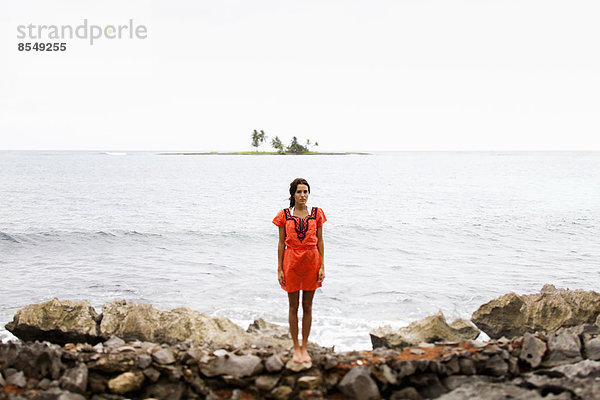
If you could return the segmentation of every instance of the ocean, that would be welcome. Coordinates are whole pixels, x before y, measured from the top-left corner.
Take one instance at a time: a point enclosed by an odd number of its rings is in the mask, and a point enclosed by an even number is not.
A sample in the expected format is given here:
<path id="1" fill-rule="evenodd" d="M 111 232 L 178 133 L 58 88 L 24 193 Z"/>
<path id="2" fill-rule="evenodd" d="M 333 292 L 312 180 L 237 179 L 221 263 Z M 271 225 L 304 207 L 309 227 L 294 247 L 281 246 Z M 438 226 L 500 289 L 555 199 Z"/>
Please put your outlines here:
<path id="1" fill-rule="evenodd" d="M 308 205 L 322 207 L 328 220 L 324 226 L 326 278 L 314 297 L 311 340 L 339 351 L 371 349 L 369 330 L 384 324 L 399 327 L 442 310 L 448 320 L 467 318 L 482 304 L 507 292 L 536 293 L 547 282 L 562 288 L 596 290 L 600 287 L 600 152 L 381 152 L 370 155 L 269 156 L 213 155 L 194 156 L 162 155 L 157 152 L 31 152 L 1 151 L 0 156 L 0 340 L 13 337 L 3 327 L 22 306 L 52 299 L 90 300 L 99 312 L 102 303 L 118 299 L 149 303 L 162 310 L 183 306 L 208 314 L 226 316 L 244 328 L 256 318 L 287 326 L 287 296 L 277 283 L 277 228 L 271 222 L 278 210 L 288 206 L 288 184 L 296 177 L 305 177 L 312 187 Z"/>

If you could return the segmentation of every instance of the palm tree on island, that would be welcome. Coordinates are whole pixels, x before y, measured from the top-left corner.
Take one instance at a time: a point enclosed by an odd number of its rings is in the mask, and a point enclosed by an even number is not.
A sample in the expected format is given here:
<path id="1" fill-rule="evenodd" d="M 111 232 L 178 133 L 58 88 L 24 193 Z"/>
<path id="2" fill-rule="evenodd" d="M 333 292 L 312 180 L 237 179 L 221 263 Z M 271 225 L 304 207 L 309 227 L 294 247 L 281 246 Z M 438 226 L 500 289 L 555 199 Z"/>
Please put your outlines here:
<path id="1" fill-rule="evenodd" d="M 271 146 L 276 150 L 278 154 L 303 154 L 310 153 L 309 146 L 318 146 L 318 142 L 311 143 L 310 139 L 306 139 L 306 145 L 302 145 L 296 136 L 293 137 L 289 145 L 285 146 L 279 137 L 275 136 L 271 141 Z M 265 141 L 267 137 L 262 129 L 259 134 L 258 130 L 254 130 L 251 137 L 251 142 L 252 146 L 256 148 L 256 151 L 258 151 L 258 146 Z"/>

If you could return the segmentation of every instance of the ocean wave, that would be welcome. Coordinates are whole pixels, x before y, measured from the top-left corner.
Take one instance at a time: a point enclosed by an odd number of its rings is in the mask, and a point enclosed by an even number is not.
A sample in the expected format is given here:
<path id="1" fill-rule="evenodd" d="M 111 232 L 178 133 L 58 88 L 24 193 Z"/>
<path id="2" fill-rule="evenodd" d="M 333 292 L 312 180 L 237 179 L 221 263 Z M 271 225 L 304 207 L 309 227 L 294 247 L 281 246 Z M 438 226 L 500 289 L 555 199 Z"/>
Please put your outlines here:
<path id="1" fill-rule="evenodd" d="M 50 231 L 28 232 L 11 233 L 10 235 L 4 232 L 0 232 L 0 240 L 4 240 L 15 243 L 24 244 L 40 244 L 50 242 L 92 242 L 100 239 L 105 241 L 118 240 L 125 237 L 146 238 L 161 238 L 163 235 L 155 233 L 145 233 L 132 230 L 110 230 L 82 231 L 67 231 L 54 230 Z"/>
<path id="2" fill-rule="evenodd" d="M 19 241 L 12 236 L 5 233 L 1 231 L 0 232 L 0 240 L 5 240 L 10 242 L 19 243 Z"/>

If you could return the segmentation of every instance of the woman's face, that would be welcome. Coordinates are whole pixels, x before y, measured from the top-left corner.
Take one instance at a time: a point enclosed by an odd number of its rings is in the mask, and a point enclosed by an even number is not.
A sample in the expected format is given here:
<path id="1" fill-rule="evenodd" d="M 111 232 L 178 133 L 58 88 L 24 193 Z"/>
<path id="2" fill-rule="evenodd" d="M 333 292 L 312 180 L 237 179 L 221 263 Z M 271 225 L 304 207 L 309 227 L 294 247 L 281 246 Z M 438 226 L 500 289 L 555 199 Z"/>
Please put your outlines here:
<path id="1" fill-rule="evenodd" d="M 309 194 L 308 186 L 303 184 L 298 184 L 296 188 L 296 190 L 294 194 L 295 203 L 305 205 L 307 201 Z"/>

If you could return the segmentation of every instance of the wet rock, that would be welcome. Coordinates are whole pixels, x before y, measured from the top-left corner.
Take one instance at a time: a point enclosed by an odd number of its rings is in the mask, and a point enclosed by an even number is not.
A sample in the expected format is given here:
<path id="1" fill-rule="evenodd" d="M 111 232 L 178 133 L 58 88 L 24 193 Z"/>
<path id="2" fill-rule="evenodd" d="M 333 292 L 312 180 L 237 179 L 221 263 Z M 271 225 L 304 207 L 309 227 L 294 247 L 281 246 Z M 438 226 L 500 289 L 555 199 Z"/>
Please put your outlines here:
<path id="1" fill-rule="evenodd" d="M 397 391 L 394 391 L 390 397 L 390 400 L 422 400 L 423 398 L 414 387 L 407 387 Z"/>
<path id="2" fill-rule="evenodd" d="M 236 378 L 240 378 L 257 374 L 261 372 L 263 368 L 262 361 L 258 356 L 250 355 L 238 356 L 232 353 L 228 353 L 224 355 L 212 360 L 205 364 L 200 364 L 200 370 L 205 376 L 212 377 L 220 375 L 231 375 Z"/>
<path id="3" fill-rule="evenodd" d="M 494 339 L 504 336 L 511 337 L 522 335 L 527 332 L 544 331 L 553 332 L 562 327 L 574 326 L 593 322 L 600 313 L 600 293 L 593 291 L 558 289 L 551 285 L 545 285 L 539 294 L 521 295 L 510 293 L 495 299 L 483 305 L 473 313 L 471 320 L 481 329 Z"/>
<path id="4" fill-rule="evenodd" d="M 293 391 L 289 386 L 282 385 L 284 386 L 279 386 L 275 388 L 269 393 L 270 395 L 269 397 L 274 399 L 277 400 L 286 400 L 290 398 Z"/>
<path id="5" fill-rule="evenodd" d="M 161 348 L 152 354 L 152 359 L 159 364 L 164 364 L 166 365 L 175 363 L 176 360 L 174 356 L 172 351 L 168 348 Z"/>
<path id="6" fill-rule="evenodd" d="M 278 372 L 282 370 L 284 365 L 283 362 L 278 354 L 274 354 L 266 359 L 265 364 L 266 370 L 269 372 Z"/>
<path id="7" fill-rule="evenodd" d="M 15 315 L 12 322 L 6 324 L 6 329 L 24 341 L 48 341 L 61 344 L 81 342 L 96 343 L 102 340 L 97 324 L 100 317 L 88 301 L 77 302 L 73 301 L 61 301 L 56 298 L 44 303 L 29 305 L 19 310 Z"/>
<path id="8" fill-rule="evenodd" d="M 104 335 L 115 335 L 129 341 L 134 339 L 159 343 L 171 343 L 182 342 L 188 339 L 200 343 L 219 343 L 242 344 L 250 341 L 252 337 L 228 319 L 223 317 L 216 317 L 194 311 L 187 308 L 179 308 L 168 311 L 161 311 L 148 304 L 128 302 L 124 300 L 117 300 L 103 305 L 103 314 L 100 329 Z"/>
<path id="9" fill-rule="evenodd" d="M 277 384 L 279 380 L 279 376 L 275 375 L 262 375 L 258 377 L 257 377 L 255 381 L 255 384 L 258 389 L 265 391 L 269 391 L 273 389 Z"/>
<path id="10" fill-rule="evenodd" d="M 10 385 L 14 386 L 18 388 L 25 388 L 27 383 L 24 375 L 22 371 L 18 371 L 18 372 L 12 374 L 6 377 L 6 385 Z"/>
<path id="11" fill-rule="evenodd" d="M 339 390 L 345 395 L 361 400 L 380 399 L 380 394 L 377 385 L 371 377 L 368 368 L 361 366 L 354 367 L 347 372 L 338 385 Z"/>
<path id="12" fill-rule="evenodd" d="M 67 369 L 63 375 L 60 379 L 60 387 L 68 391 L 73 392 L 84 394 L 86 390 L 88 382 L 88 369 L 85 363 L 78 363 L 75 367 Z"/>
<path id="13" fill-rule="evenodd" d="M 533 368 L 537 368 L 541 363 L 544 355 L 547 349 L 546 343 L 535 336 L 529 333 L 525 333 L 524 337 L 523 344 L 519 358 L 523 361 L 527 363 Z"/>
<path id="14" fill-rule="evenodd" d="M 137 391 L 141 388 L 144 381 L 144 376 L 141 372 L 137 371 L 135 372 L 127 372 L 123 373 L 112 379 L 108 380 L 108 387 L 111 392 L 118 394 L 125 394 L 131 392 Z"/>
<path id="15" fill-rule="evenodd" d="M 548 367 L 577 362 L 582 360 L 581 353 L 581 343 L 579 337 L 574 333 L 566 329 L 562 329 L 557 332 L 549 336 L 548 347 L 550 354 L 547 359 L 543 361 L 542 365 Z"/>
<path id="16" fill-rule="evenodd" d="M 457 341 L 466 340 L 467 338 L 461 335 L 458 330 L 454 329 L 448 325 L 442 312 L 441 311 L 420 321 L 413 322 L 406 327 L 395 330 L 388 325 L 374 329 L 370 333 L 373 349 L 380 347 L 393 348 L 402 348 L 410 346 L 416 346 L 424 342 L 428 343 L 448 341 Z"/>

